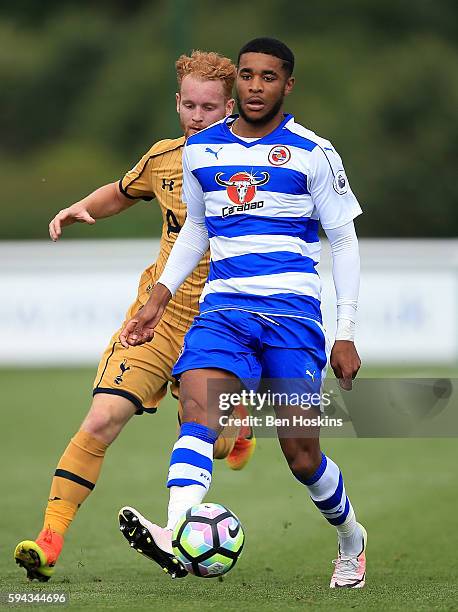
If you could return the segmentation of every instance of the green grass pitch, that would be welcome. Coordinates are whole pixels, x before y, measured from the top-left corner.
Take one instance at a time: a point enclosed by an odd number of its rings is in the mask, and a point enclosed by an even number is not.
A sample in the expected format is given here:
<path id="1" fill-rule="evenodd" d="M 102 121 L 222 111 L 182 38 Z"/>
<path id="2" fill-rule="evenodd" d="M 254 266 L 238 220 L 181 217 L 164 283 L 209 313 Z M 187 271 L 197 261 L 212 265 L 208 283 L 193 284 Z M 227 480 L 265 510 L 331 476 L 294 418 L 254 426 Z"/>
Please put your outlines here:
<path id="1" fill-rule="evenodd" d="M 256 453 L 248 467 L 239 473 L 229 471 L 223 462 L 217 462 L 209 501 L 225 503 L 241 518 L 247 537 L 244 553 L 235 569 L 221 580 L 207 580 L 190 577 L 174 581 L 129 547 L 117 529 L 117 511 L 123 504 L 133 505 L 153 520 L 164 523 L 167 497 L 165 482 L 170 450 L 175 436 L 176 408 L 173 400 L 165 401 L 158 414 L 135 417 L 108 452 L 99 483 L 67 534 L 66 544 L 53 579 L 45 584 L 27 583 L 24 572 L 13 562 L 13 550 L 19 539 L 34 538 L 41 527 L 42 514 L 56 462 L 89 406 L 93 371 L 88 369 L 32 370 L 0 370 L 2 415 L 1 434 L 2 495 L 0 537 L 0 592 L 69 592 L 71 611 L 100 609 L 201 611 L 290 610 L 458 610 L 457 569 L 457 441 L 453 439 L 325 439 L 322 446 L 342 468 L 348 492 L 369 534 L 367 587 L 363 590 L 328 590 L 328 585 L 336 550 L 335 533 L 310 502 L 305 490 L 289 473 L 275 440 L 260 439 Z"/>

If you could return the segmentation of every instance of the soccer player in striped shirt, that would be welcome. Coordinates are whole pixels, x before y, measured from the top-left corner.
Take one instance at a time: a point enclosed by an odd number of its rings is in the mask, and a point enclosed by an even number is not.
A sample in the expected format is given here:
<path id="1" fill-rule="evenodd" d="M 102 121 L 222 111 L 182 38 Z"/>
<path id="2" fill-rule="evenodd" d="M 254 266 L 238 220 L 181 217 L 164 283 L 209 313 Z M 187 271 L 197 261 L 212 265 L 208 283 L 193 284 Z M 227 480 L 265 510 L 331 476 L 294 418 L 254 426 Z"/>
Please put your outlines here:
<path id="1" fill-rule="evenodd" d="M 70 441 L 59 462 L 53 478 L 42 530 L 36 540 L 26 540 L 19 543 L 15 551 L 16 561 L 27 570 L 28 579 L 49 580 L 62 549 L 65 534 L 80 507 L 95 487 L 107 449 L 134 414 L 153 412 L 171 384 L 172 395 L 179 393 L 171 371 L 181 349 L 184 336 L 198 310 L 198 301 L 208 273 L 208 254 L 203 254 L 201 260 L 168 305 L 153 341 L 126 351 L 119 341 L 119 330 L 115 332 L 100 361 L 94 384 L 92 405 L 79 430 Z M 49 225 L 50 236 L 55 242 L 61 235 L 63 227 L 78 222 L 93 224 L 96 220 L 122 212 L 141 200 L 157 200 L 163 216 L 163 226 L 158 259 L 144 271 L 140 280 L 137 298 L 126 315 L 126 320 L 132 317 L 145 303 L 164 266 L 186 217 L 186 208 L 181 199 L 182 175 L 182 153 L 185 139 L 230 113 L 233 108 L 232 89 L 236 73 L 235 67 L 229 59 L 212 52 L 195 51 L 191 56 L 181 56 L 176 63 L 178 83 L 177 108 L 184 136 L 157 142 L 120 181 L 103 186 L 79 202 L 59 212 Z M 216 441 L 216 457 L 227 461 L 231 469 L 241 469 L 253 453 L 255 441 L 250 427 L 227 427 Z M 137 530 L 130 543 L 149 557 L 148 543 L 142 540 L 141 531 Z M 162 566 L 173 573 L 177 569 L 166 555 L 161 555 Z"/>
<path id="2" fill-rule="evenodd" d="M 359 252 L 353 220 L 362 211 L 351 190 L 341 160 L 331 143 L 295 122 L 293 116 L 283 113 L 284 97 L 292 91 L 294 58 L 289 48 L 278 40 L 263 38 L 248 42 L 240 52 L 236 84 L 240 116 L 228 117 L 187 140 L 183 157 L 184 178 L 183 195 L 188 207 L 188 218 L 146 307 L 127 324 L 120 337 L 127 347 L 149 340 L 169 300 L 210 244 L 211 259 L 209 276 L 201 298 L 200 311 L 185 339 L 184 350 L 172 372 L 180 377 L 184 414 L 180 437 L 172 451 L 168 480 L 169 494 L 168 521 L 165 530 L 151 523 L 150 531 L 159 547 L 171 552 L 171 533 L 179 518 L 190 506 L 200 503 L 211 484 L 213 447 L 220 428 L 217 397 L 207 400 L 208 383 L 214 379 L 233 385 L 240 381 L 308 379 L 321 386 L 327 361 L 320 306 L 320 281 L 316 268 L 320 251 L 318 223 L 323 227 L 332 248 L 334 282 L 337 296 L 337 332 L 329 361 L 342 387 L 349 390 L 361 364 L 353 341 L 359 284 Z M 316 506 L 337 531 L 339 550 L 330 587 L 362 588 L 365 583 L 365 552 L 367 537 L 365 529 L 358 523 L 338 466 L 321 451 L 317 429 L 307 430 L 307 436 L 286 437 L 279 428 L 280 445 L 294 477 L 304 485 Z"/>

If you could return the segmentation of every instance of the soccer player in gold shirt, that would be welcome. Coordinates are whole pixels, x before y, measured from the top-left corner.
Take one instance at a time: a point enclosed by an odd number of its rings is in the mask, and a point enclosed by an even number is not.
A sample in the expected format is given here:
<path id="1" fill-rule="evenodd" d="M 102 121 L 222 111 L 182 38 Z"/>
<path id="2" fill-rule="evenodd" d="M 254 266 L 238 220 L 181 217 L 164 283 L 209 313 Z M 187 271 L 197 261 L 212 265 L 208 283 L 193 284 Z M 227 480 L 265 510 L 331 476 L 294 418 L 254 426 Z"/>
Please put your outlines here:
<path id="1" fill-rule="evenodd" d="M 18 544 L 15 551 L 16 562 L 25 568 L 29 579 L 49 580 L 62 549 L 65 534 L 78 509 L 95 487 L 107 449 L 134 414 L 153 412 L 171 384 L 171 391 L 176 397 L 178 389 L 170 373 L 180 351 L 184 336 L 198 311 L 198 301 L 208 274 L 208 254 L 171 301 L 151 342 L 126 350 L 119 341 L 119 329 L 112 337 L 100 361 L 94 384 L 92 405 L 79 430 L 71 440 L 59 462 L 53 478 L 42 530 L 36 540 L 26 540 Z M 145 304 L 157 279 L 161 274 L 173 245 L 186 217 L 186 208 L 181 199 L 182 177 L 182 149 L 186 138 L 231 113 L 234 105 L 231 93 L 237 70 L 230 60 L 215 53 L 194 51 L 191 56 L 181 56 L 176 63 L 179 91 L 176 95 L 177 110 L 184 136 L 157 142 L 120 181 L 104 185 L 80 201 L 59 212 L 49 224 L 50 237 L 55 241 L 61 236 L 63 227 L 78 222 L 93 224 L 99 219 L 111 216 L 127 209 L 141 199 L 150 200 L 156 198 L 161 208 L 163 223 L 158 260 L 144 271 L 140 280 L 137 298 L 126 314 L 127 321 Z M 251 428 L 226 428 L 215 446 L 215 458 L 225 458 L 232 469 L 242 469 L 256 447 Z M 173 575 L 175 568 L 171 560 L 164 558 L 164 569 Z M 150 556 L 140 541 L 145 556 Z"/>

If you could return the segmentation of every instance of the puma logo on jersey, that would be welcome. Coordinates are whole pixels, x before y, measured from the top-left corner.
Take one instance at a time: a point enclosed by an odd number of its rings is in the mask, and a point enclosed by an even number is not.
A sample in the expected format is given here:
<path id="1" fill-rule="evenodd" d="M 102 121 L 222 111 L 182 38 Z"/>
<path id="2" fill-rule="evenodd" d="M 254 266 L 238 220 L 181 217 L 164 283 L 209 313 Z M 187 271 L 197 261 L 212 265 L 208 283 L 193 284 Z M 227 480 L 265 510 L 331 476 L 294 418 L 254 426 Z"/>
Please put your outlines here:
<path id="1" fill-rule="evenodd" d="M 208 153 L 212 154 L 214 155 L 216 159 L 218 159 L 218 155 L 220 151 L 221 151 L 223 147 L 222 146 L 216 151 L 215 151 L 209 147 L 206 147 L 205 152 Z"/>

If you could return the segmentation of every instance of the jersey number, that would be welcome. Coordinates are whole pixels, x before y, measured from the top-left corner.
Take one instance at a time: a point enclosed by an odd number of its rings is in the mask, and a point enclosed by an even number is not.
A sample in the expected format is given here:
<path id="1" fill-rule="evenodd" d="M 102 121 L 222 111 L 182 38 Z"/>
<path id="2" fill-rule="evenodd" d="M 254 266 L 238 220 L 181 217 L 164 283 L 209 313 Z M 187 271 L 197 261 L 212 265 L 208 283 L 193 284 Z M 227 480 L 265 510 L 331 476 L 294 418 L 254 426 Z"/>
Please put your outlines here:
<path id="1" fill-rule="evenodd" d="M 175 215 L 172 210 L 168 209 L 167 210 L 166 216 L 167 226 L 167 236 L 169 237 L 171 233 L 179 233 L 181 229 L 181 227 Z"/>

